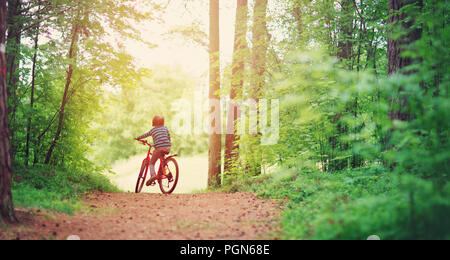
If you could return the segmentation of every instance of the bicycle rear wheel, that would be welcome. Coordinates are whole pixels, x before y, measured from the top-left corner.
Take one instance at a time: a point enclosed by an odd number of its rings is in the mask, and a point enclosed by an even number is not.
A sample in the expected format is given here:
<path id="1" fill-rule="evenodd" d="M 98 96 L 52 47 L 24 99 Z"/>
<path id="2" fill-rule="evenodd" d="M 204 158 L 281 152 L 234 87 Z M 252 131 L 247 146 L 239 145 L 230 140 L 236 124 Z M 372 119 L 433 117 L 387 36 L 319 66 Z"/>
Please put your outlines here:
<path id="1" fill-rule="evenodd" d="M 169 158 L 166 161 L 165 175 L 164 173 L 162 177 L 159 181 L 158 180 L 160 188 L 163 194 L 169 194 L 173 193 L 178 183 L 179 177 L 179 167 L 177 161 L 173 158 Z"/>
<path id="2" fill-rule="evenodd" d="M 146 178 L 148 171 L 148 167 L 149 163 L 146 159 L 142 164 L 139 176 L 137 180 L 135 191 L 135 193 L 139 193 L 141 192 L 143 187 L 145 183 Z"/>

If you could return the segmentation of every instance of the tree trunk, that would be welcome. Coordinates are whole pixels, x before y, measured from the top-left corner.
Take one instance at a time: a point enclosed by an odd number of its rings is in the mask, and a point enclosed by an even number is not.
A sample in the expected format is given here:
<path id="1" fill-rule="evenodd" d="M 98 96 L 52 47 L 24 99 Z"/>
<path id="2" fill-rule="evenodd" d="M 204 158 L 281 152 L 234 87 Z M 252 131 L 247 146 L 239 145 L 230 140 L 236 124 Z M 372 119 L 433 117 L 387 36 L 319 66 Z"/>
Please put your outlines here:
<path id="1" fill-rule="evenodd" d="M 302 7 L 300 2 L 294 2 L 294 7 L 292 13 L 296 21 L 297 29 L 297 38 L 299 41 L 302 37 L 301 36 L 303 33 L 304 29 L 303 18 Z"/>
<path id="2" fill-rule="evenodd" d="M 259 109 L 259 102 L 265 88 L 265 78 L 267 54 L 269 39 L 266 20 L 268 0 L 256 0 L 253 14 L 252 43 L 253 47 L 252 52 L 252 58 L 251 97 L 256 103 L 256 112 L 257 118 L 256 127 L 257 133 L 255 137 L 257 141 L 256 147 L 260 145 L 261 133 L 259 127 L 260 110 Z M 254 161 L 255 165 L 249 165 L 253 175 L 261 175 L 261 168 L 262 154 L 254 149 L 253 153 L 256 159 Z M 255 126 L 250 126 L 251 128 Z M 253 147 L 249 149 L 253 149 Z"/>
<path id="3" fill-rule="evenodd" d="M 398 12 L 407 5 L 414 4 L 420 7 L 424 6 L 422 0 L 390 0 L 389 3 L 390 16 L 389 20 L 389 24 L 397 26 L 397 25 L 401 25 L 405 31 L 409 32 L 408 34 L 397 39 L 389 36 L 388 43 L 388 48 L 387 52 L 388 58 L 388 76 L 400 72 L 405 74 L 409 74 L 412 72 L 404 72 L 403 69 L 413 64 L 413 60 L 409 57 L 402 56 L 401 54 L 405 51 L 405 47 L 413 43 L 420 38 L 422 33 L 420 29 L 415 29 L 411 30 L 411 28 L 414 23 L 414 19 L 408 19 L 408 15 L 404 12 Z M 391 120 L 411 121 L 410 114 L 406 108 L 408 104 L 407 97 L 400 97 L 399 100 L 390 100 L 391 108 L 389 112 L 389 116 Z M 399 108 L 392 108 L 395 104 L 396 103 Z M 400 96 L 402 91 L 400 87 Z"/>
<path id="4" fill-rule="evenodd" d="M 78 21 L 76 21 L 73 28 L 72 33 L 72 38 L 68 56 L 69 62 L 69 66 L 67 74 L 65 88 L 59 113 L 59 117 L 58 126 L 55 136 L 46 155 L 45 164 L 49 164 L 51 159 L 52 154 L 61 134 L 64 122 L 64 112 L 67 101 L 69 89 L 71 82 L 74 69 L 74 66 L 76 62 L 76 44 L 78 40 L 79 28 Z"/>
<path id="5" fill-rule="evenodd" d="M 10 153 L 9 132 L 7 102 L 7 87 L 6 82 L 7 74 L 5 46 L 6 42 L 5 36 L 6 32 L 6 0 L 0 0 L 0 217 L 0 221 L 5 220 L 9 222 L 17 222 L 14 212 L 11 190 L 11 178 L 12 174 Z"/>
<path id="6" fill-rule="evenodd" d="M 209 140 L 209 167 L 208 186 L 213 187 L 220 186 L 221 182 L 221 168 L 222 138 L 221 134 L 216 131 L 218 128 L 221 132 L 221 115 L 220 106 L 215 105 L 220 98 L 216 93 L 220 88 L 220 51 L 219 4 L 219 0 L 210 0 L 210 56 L 210 89 L 209 94 L 211 110 L 211 130 Z M 212 125 L 214 121 L 215 126 Z"/>
<path id="7" fill-rule="evenodd" d="M 408 34 L 398 39 L 394 39 L 393 37 L 389 37 L 388 42 L 388 76 L 398 72 L 402 69 L 412 64 L 413 60 L 408 57 L 402 57 L 401 54 L 405 49 L 403 48 L 421 38 L 421 29 L 415 29 Z M 389 24 L 394 25 L 402 25 L 404 29 L 409 31 L 414 22 L 413 19 L 408 21 L 407 20 L 408 16 L 405 12 L 399 13 L 398 12 L 407 5 L 411 4 L 415 4 L 418 6 L 422 6 L 423 4 L 421 0 L 390 0 L 389 3 L 390 16 L 389 20 Z"/>
<path id="8" fill-rule="evenodd" d="M 232 66 L 232 78 L 230 96 L 230 103 L 228 112 L 227 132 L 225 146 L 225 172 L 229 172 L 232 167 L 233 162 L 237 162 L 239 145 L 234 144 L 237 140 L 236 123 L 240 116 L 240 112 L 236 100 L 237 96 L 242 97 L 242 95 L 244 84 L 245 60 L 248 51 L 248 47 L 246 38 L 248 17 L 248 0 L 237 0 L 235 31 L 234 48 Z"/>
<path id="9" fill-rule="evenodd" d="M 32 81 L 31 85 L 30 104 L 30 114 L 28 115 L 27 130 L 26 140 L 25 161 L 25 165 L 28 166 L 29 162 L 30 147 L 31 131 L 31 127 L 32 119 L 34 112 L 33 110 L 34 106 L 35 81 L 36 75 L 36 67 L 37 57 L 38 47 L 39 33 L 39 29 L 40 25 L 38 25 L 35 38 L 34 41 L 35 42 L 34 49 L 33 61 L 32 70 Z"/>
<path id="10" fill-rule="evenodd" d="M 254 21 L 252 34 L 253 50 L 252 69 L 253 73 L 252 78 L 253 82 L 252 84 L 253 92 L 251 96 L 257 101 L 261 98 L 261 91 L 264 90 L 265 83 L 265 79 L 264 75 L 266 70 L 266 58 L 268 46 L 268 34 L 266 22 L 266 17 L 268 0 L 256 0 L 254 11 Z"/>
<path id="11" fill-rule="evenodd" d="M 341 6 L 342 6 L 341 14 L 341 18 L 339 22 L 340 32 L 338 39 L 338 53 L 337 55 L 340 60 L 347 61 L 351 60 L 353 45 L 352 41 L 353 37 L 353 10 L 352 6 L 353 6 L 352 0 L 342 0 Z"/>
<path id="12" fill-rule="evenodd" d="M 8 0 L 7 16 L 7 51 L 6 56 L 7 78 L 7 92 L 9 104 L 8 107 L 8 113 L 10 121 L 10 135 L 11 145 L 10 147 L 11 159 L 13 159 L 15 154 L 14 143 L 14 125 L 17 107 L 17 91 L 19 78 L 17 74 L 19 66 L 19 62 L 18 58 L 20 54 L 21 35 L 22 33 L 23 24 L 21 12 L 22 7 L 21 0 Z"/>

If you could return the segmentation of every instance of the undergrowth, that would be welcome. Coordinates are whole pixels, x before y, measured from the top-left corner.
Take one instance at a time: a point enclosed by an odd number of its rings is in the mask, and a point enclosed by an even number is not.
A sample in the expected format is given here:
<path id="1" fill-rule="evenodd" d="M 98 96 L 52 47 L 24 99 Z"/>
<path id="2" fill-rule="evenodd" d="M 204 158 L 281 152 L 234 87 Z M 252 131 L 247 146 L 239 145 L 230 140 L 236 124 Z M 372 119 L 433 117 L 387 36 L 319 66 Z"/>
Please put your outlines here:
<path id="1" fill-rule="evenodd" d="M 81 207 L 80 199 L 86 194 L 93 191 L 116 192 L 120 190 L 112 184 L 108 178 L 104 176 L 99 172 L 87 172 L 64 169 L 56 169 L 43 166 L 37 167 L 26 167 L 15 165 L 12 186 L 13 201 L 15 206 L 29 208 L 51 210 L 68 214 L 72 214 Z"/>
<path id="2" fill-rule="evenodd" d="M 281 169 L 272 174 L 249 178 L 239 183 L 228 183 L 225 189 L 230 192 L 239 191 L 253 192 L 262 197 L 286 201 L 282 215 L 282 239 L 297 240 L 307 239 L 312 240 L 336 239 L 363 240 L 373 235 L 377 235 L 382 239 L 390 240 L 405 239 L 450 239 L 450 185 L 436 187 L 433 182 L 409 175 L 394 175 L 381 166 L 373 166 L 365 168 L 330 173 L 301 169 Z"/>

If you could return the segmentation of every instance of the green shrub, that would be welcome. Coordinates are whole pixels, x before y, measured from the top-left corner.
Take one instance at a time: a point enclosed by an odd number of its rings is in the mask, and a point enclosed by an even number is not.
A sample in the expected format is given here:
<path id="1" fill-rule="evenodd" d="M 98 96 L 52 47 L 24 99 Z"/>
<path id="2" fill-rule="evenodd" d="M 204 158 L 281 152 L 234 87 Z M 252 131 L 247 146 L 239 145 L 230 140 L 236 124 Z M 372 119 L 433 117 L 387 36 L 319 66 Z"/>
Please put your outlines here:
<path id="1" fill-rule="evenodd" d="M 95 171 L 89 173 L 78 171 L 73 171 L 66 169 L 54 169 L 46 167 L 25 167 L 15 165 L 12 186 L 12 193 L 15 206 L 36 208 L 41 209 L 52 210 L 69 214 L 73 214 L 74 211 L 79 208 L 80 204 L 79 199 L 88 192 L 94 191 L 115 192 L 120 191 L 107 178 L 100 173 Z"/>
<path id="2" fill-rule="evenodd" d="M 433 189 L 433 183 L 410 176 L 395 179 L 397 187 L 385 193 L 363 196 L 348 203 L 343 203 L 336 206 L 333 211 L 322 212 L 321 217 L 316 218 L 310 225 L 314 227 L 314 232 L 311 233 L 311 238 L 316 239 L 364 239 L 372 235 L 377 235 L 383 239 L 450 239 L 450 221 L 448 217 L 450 213 L 450 194 L 448 190 L 440 191 Z M 302 211 L 298 207 L 295 211 Z"/>
<path id="3" fill-rule="evenodd" d="M 267 198 L 288 199 L 283 214 L 281 223 L 282 227 L 283 239 L 334 239 L 340 239 L 363 240 L 372 235 L 377 235 L 383 239 L 450 239 L 450 184 L 442 188 L 436 188 L 432 181 L 425 180 L 409 175 L 399 177 L 390 173 L 381 166 L 373 166 L 368 168 L 331 173 L 326 173 L 315 171 L 307 171 L 281 170 L 269 177 L 265 176 L 259 177 L 261 181 L 248 187 L 247 190 L 255 192 L 259 195 Z"/>

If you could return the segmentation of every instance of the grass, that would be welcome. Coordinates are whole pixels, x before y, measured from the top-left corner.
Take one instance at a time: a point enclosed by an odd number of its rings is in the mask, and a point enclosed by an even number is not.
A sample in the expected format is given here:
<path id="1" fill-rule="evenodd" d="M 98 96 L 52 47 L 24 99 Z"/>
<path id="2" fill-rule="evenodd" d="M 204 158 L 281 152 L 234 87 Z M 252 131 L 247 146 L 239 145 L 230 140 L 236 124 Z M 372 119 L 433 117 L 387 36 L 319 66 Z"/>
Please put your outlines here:
<path id="1" fill-rule="evenodd" d="M 402 176 L 394 175 L 379 165 L 370 167 L 331 173 L 326 173 L 304 169 L 281 169 L 272 175 L 252 178 L 236 183 L 228 184 L 225 189 L 229 191 L 241 190 L 256 193 L 262 197 L 286 202 L 282 216 L 282 239 L 293 240 L 336 240 L 340 239 L 363 240 L 374 234 L 384 239 L 450 239 L 450 185 L 437 189 L 432 181 L 405 174 Z"/>
<path id="2" fill-rule="evenodd" d="M 71 214 L 82 208 L 81 198 L 88 193 L 93 191 L 116 192 L 120 190 L 112 184 L 105 176 L 97 172 L 84 172 L 65 169 L 54 169 L 47 167 L 31 167 L 15 166 L 12 185 L 13 202 L 16 207 L 20 207 L 42 209 Z"/>

